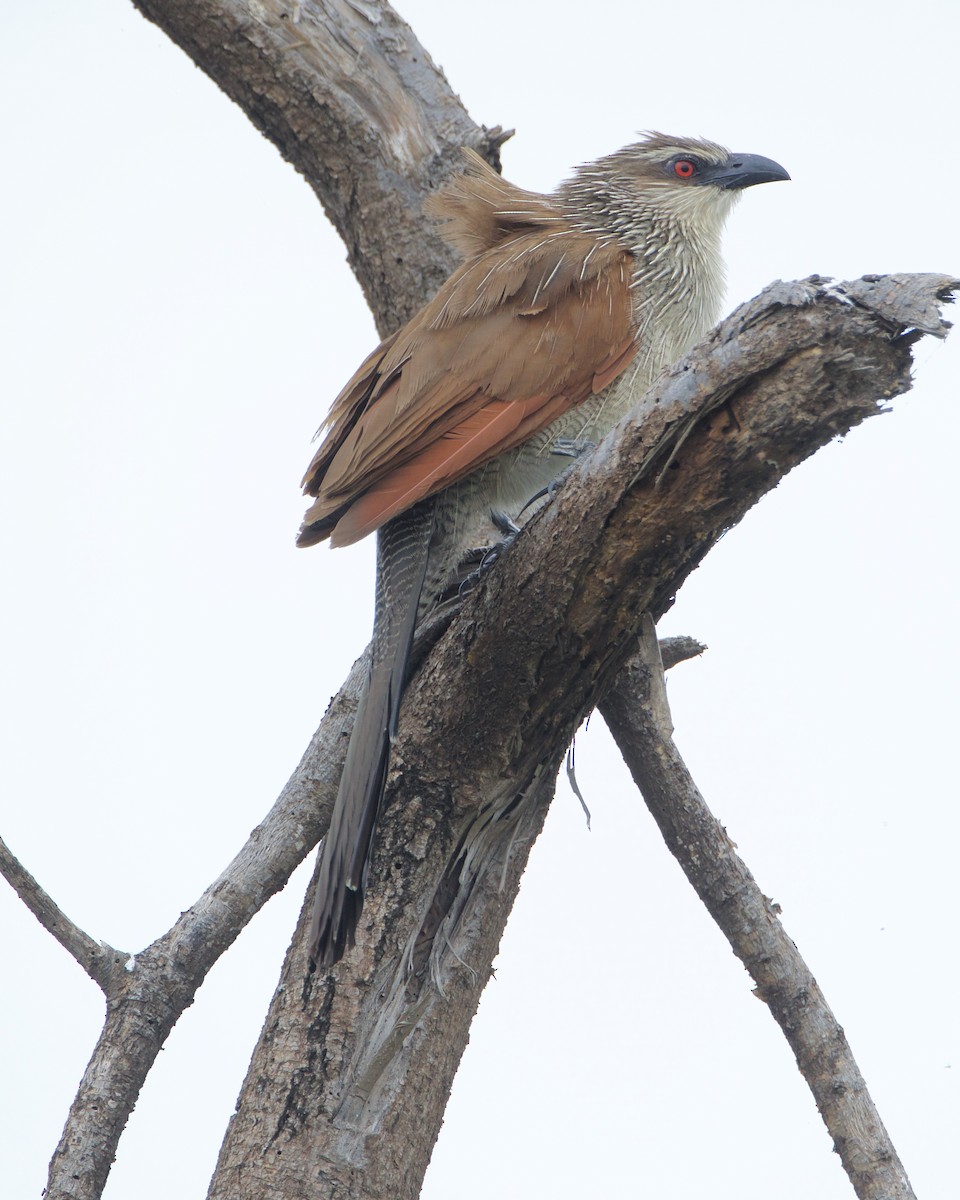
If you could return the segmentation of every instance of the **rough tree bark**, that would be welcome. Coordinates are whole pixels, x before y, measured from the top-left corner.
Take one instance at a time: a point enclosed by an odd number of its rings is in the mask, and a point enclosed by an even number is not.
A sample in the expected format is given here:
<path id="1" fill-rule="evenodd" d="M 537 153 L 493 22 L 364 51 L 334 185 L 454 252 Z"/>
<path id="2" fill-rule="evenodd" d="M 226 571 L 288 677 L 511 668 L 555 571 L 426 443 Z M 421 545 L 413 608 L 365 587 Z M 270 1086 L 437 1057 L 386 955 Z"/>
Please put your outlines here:
<path id="1" fill-rule="evenodd" d="M 210 1196 L 220 1200 L 239 1194 L 285 1197 L 310 1180 L 323 1196 L 417 1196 L 462 1049 L 529 851 L 542 823 L 565 748 L 583 717 L 601 700 L 634 649 L 645 612 L 657 619 L 710 546 L 791 468 L 825 443 L 879 411 L 877 401 L 909 387 L 910 344 L 920 331 L 942 332 L 935 304 L 950 282 L 943 277 L 900 277 L 832 286 L 822 281 L 774 285 L 722 323 L 707 342 L 682 361 L 572 476 L 460 614 L 409 688 L 363 924 L 358 947 L 324 977 L 306 975 L 303 914 L 224 1146 Z M 874 1144 L 879 1119 L 833 1135 L 850 1143 L 845 1161 L 890 1170 L 860 1195 L 911 1196 L 890 1143 Z M 450 872 L 460 847 L 475 837 L 483 829 L 485 858 L 475 871 Z M 485 810 L 516 801 L 508 818 L 483 826 Z M 752 926 L 749 912 L 735 906 L 737 928 Z M 752 942 L 741 947 L 745 962 L 758 956 Z"/>
<path id="2" fill-rule="evenodd" d="M 921 333 L 943 334 L 936 308 L 952 281 L 926 276 L 863 280 L 835 288 L 820 280 L 773 287 L 735 314 L 649 395 L 642 406 L 574 475 L 438 641 L 409 692 L 359 946 L 333 973 L 307 976 L 301 919 L 211 1187 L 211 1197 L 416 1196 L 473 1014 L 566 745 L 581 718 L 609 694 L 626 754 L 636 756 L 636 723 L 624 716 L 622 668 L 635 648 L 644 612 L 658 616 L 712 543 L 796 463 L 878 410 L 877 402 L 909 387 L 910 345 Z M 476 128 L 403 21 L 378 0 L 283 4 L 275 0 L 142 0 L 136 5 L 184 48 L 307 178 L 340 232 L 382 332 L 404 320 L 452 266 L 448 252 L 421 226 L 420 198 L 450 170 L 460 145 L 471 144 L 493 160 L 502 135 Z M 137 957 L 95 944 L 65 918 L 9 854 L 0 865 L 41 920 L 85 966 L 108 996 L 108 1017 L 51 1166 L 48 1197 L 99 1197 L 122 1130 L 150 1064 L 214 961 L 314 845 L 327 825 L 359 676 L 355 669 L 273 810 L 230 866 L 168 933 Z M 861 1195 L 911 1195 L 876 1121 L 862 1134 L 857 1113 L 844 1159 Z M 467 835 L 483 852 L 456 873 L 449 869 Z M 485 814 L 493 802 L 510 807 L 508 818 L 487 824 Z M 842 1111 L 829 1127 L 843 1140 Z M 879 1158 L 892 1169 L 882 1178 L 874 1168 Z M 757 957 L 755 943 L 737 952 Z"/>
<path id="3" fill-rule="evenodd" d="M 497 166 L 499 146 L 510 134 L 476 126 L 408 25 L 382 0 L 184 0 L 133 0 L 135 7 L 167 33 L 244 111 L 252 122 L 304 176 L 345 243 L 350 261 L 382 335 L 404 322 L 439 285 L 456 263 L 450 248 L 424 226 L 421 214 L 422 197 L 458 165 L 461 147 L 468 144 Z"/>

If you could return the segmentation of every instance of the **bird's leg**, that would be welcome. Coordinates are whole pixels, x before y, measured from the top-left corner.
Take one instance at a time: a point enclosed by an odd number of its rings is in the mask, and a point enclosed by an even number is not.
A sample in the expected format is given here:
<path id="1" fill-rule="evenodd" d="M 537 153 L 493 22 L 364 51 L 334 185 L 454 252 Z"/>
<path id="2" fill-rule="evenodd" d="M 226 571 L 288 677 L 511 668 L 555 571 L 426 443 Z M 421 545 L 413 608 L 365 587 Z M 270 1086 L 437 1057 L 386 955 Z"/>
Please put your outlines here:
<path id="1" fill-rule="evenodd" d="M 556 438 L 550 451 L 551 455 L 570 457 L 576 459 L 594 449 L 597 443 L 586 439 Z"/>
<path id="2" fill-rule="evenodd" d="M 490 510 L 490 517 L 492 524 L 503 535 L 500 541 L 482 551 L 478 564 L 459 584 L 458 593 L 461 597 L 473 589 L 484 575 L 513 543 L 521 531 L 521 527 L 506 513 L 500 510 Z"/>
<path id="3" fill-rule="evenodd" d="M 502 546 L 506 542 L 513 541 L 522 529 L 508 514 L 500 510 L 491 510 L 490 515 L 491 520 L 496 529 L 503 535 L 503 541 L 486 553 L 494 553 L 498 546 Z"/>
<path id="4" fill-rule="evenodd" d="M 596 447 L 596 443 L 586 439 L 556 438 L 550 451 L 551 455 L 571 458 L 575 461 L 562 470 L 544 487 L 531 496 L 521 510 L 520 516 L 532 505 L 546 497 L 552 497 L 568 475 L 576 460 Z"/>
<path id="5" fill-rule="evenodd" d="M 521 526 L 503 511 L 492 509 L 490 513 L 491 522 L 502 536 L 501 540 L 482 553 L 478 565 L 463 578 L 457 590 L 461 597 L 475 587 L 481 577 L 502 555 L 512 544 L 520 532 Z M 596 443 L 586 439 L 556 438 L 549 454 L 577 459 L 595 448 Z M 529 498 L 517 515 L 522 516 L 530 507 L 545 497 L 551 497 L 574 464 L 571 463 L 543 488 Z"/>

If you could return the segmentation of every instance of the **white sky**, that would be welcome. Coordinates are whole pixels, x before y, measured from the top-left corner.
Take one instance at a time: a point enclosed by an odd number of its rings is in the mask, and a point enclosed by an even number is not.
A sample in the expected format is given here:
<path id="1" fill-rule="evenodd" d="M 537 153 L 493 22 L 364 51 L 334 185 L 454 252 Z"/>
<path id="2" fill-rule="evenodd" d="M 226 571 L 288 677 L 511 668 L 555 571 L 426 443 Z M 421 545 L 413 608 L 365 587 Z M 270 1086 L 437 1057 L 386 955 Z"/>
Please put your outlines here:
<path id="1" fill-rule="evenodd" d="M 294 551 L 312 430 L 376 335 L 338 243 L 305 183 L 188 59 L 120 0 L 50 0 L 7 8 L 0 47 L 4 131 L 2 213 L 2 672 L 0 832 L 68 913 L 94 936 L 134 952 L 163 932 L 224 865 L 272 801 L 369 632 L 373 549 Z M 955 1189 L 957 1105 L 956 779 L 958 406 L 960 338 L 918 347 L 915 391 L 796 472 L 708 557 L 661 628 L 706 640 L 711 651 L 669 681 L 678 741 L 705 795 L 734 838 L 834 1005 L 920 1197 L 948 1196 Z M 852 1194 L 780 1033 L 663 846 L 598 720 L 577 738 L 578 775 L 594 817 L 590 834 L 564 782 L 530 868 L 472 1036 L 425 1188 L 426 1200 L 663 1196 L 676 1200 L 831 1200 Z M 408 0 L 400 8 L 479 122 L 517 127 L 504 152 L 505 174 L 525 186 L 551 188 L 576 163 L 616 148 L 644 127 L 702 135 L 782 161 L 794 182 L 746 192 L 727 236 L 731 307 L 773 279 L 899 270 L 960 271 L 956 79 L 960 8 L 953 0 L 904 7 L 885 0 L 658 4 Z M 202 1197 L 303 894 L 305 867 L 219 964 L 167 1043 L 120 1146 L 108 1200 Z M 48 1159 L 102 1020 L 101 994 L 6 889 L 0 891 L 0 1116 L 3 1196 L 39 1197 Z"/>

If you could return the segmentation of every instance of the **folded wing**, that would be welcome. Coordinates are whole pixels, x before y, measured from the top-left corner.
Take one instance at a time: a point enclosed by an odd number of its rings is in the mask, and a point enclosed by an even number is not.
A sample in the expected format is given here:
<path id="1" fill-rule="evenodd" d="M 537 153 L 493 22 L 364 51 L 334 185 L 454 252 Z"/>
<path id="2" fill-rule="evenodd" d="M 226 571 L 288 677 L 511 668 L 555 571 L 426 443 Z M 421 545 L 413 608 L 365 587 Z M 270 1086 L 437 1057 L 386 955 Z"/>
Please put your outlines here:
<path id="1" fill-rule="evenodd" d="M 316 500 L 307 513 L 297 542 L 304 546 L 330 537 L 333 545 L 350 544 L 422 499 L 436 493 L 527 438 L 607 384 L 628 366 L 637 346 L 629 286 L 630 255 L 615 238 L 602 241 L 573 227 L 547 198 L 509 185 L 474 155 L 465 174 L 432 201 L 433 211 L 448 220 L 447 237 L 470 256 L 420 312 L 369 356 L 336 399 L 323 428 L 324 439 L 304 478 L 304 490 Z"/>

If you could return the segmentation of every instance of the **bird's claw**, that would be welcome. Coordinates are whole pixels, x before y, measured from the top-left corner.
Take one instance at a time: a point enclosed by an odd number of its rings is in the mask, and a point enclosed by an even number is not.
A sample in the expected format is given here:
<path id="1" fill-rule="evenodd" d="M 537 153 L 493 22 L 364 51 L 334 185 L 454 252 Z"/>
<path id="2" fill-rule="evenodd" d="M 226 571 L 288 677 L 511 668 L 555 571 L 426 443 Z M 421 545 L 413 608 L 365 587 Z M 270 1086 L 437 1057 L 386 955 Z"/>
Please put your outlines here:
<path id="1" fill-rule="evenodd" d="M 514 539 L 519 533 L 521 527 L 506 513 L 501 510 L 491 510 L 490 515 L 491 521 L 497 530 L 503 535 L 504 539 Z"/>
<path id="2" fill-rule="evenodd" d="M 574 458 L 576 460 L 596 447 L 596 443 L 585 439 L 556 438 L 550 451 L 552 455 Z M 529 498 L 521 510 L 520 515 L 540 500 L 546 498 L 552 498 L 567 476 L 573 464 L 560 473 L 546 485 Z"/>
<path id="3" fill-rule="evenodd" d="M 477 567 L 464 577 L 458 588 L 458 594 L 462 597 L 477 586 L 483 576 L 515 541 L 522 529 L 505 513 L 498 510 L 491 510 L 490 516 L 493 524 L 503 536 L 501 540 L 484 552 Z"/>

